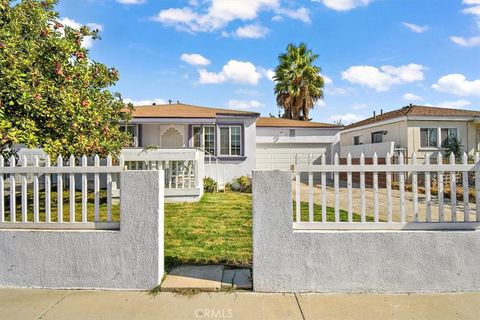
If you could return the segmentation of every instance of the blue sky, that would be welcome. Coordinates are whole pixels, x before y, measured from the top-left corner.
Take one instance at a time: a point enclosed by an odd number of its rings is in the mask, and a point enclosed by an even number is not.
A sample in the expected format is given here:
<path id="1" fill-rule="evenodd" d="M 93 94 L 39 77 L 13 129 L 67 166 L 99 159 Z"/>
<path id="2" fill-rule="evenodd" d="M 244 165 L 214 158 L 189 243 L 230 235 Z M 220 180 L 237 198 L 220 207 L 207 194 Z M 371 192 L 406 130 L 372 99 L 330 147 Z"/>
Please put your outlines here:
<path id="1" fill-rule="evenodd" d="M 320 56 L 317 63 L 326 77 L 325 99 L 317 105 L 312 114 L 314 121 L 331 122 L 341 119 L 346 124 L 370 116 L 374 110 L 392 110 L 410 103 L 480 110 L 480 0 L 318 0 L 314 1 L 266 0 L 178 0 L 171 1 L 139 0 L 60 0 L 58 8 L 63 22 L 71 25 L 90 24 L 101 29 L 102 40 L 84 42 L 90 49 L 92 59 L 120 69 L 121 79 L 115 88 L 125 98 L 137 103 L 163 102 L 170 99 L 192 104 L 257 111 L 265 115 L 278 113 L 273 92 L 272 71 L 277 63 L 277 57 L 290 42 L 297 43 L 303 41 Z"/>

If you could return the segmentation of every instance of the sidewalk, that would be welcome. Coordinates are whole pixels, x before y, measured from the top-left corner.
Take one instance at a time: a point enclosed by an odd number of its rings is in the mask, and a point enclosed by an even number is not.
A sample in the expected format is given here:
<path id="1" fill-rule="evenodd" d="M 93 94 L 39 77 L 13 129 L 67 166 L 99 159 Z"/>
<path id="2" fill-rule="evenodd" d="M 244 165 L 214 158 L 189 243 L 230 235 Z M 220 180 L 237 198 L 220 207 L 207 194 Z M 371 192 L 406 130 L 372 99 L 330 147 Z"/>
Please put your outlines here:
<path id="1" fill-rule="evenodd" d="M 477 319 L 480 312 L 480 293 L 452 294 L 422 294 L 400 295 L 356 294 L 263 294 L 239 291 L 235 292 L 201 293 L 191 296 L 176 295 L 172 293 L 160 293 L 153 297 L 145 292 L 121 291 L 85 291 L 22 289 L 0 289 L 0 319 L 183 319 L 306 319 L 436 319 Z"/>

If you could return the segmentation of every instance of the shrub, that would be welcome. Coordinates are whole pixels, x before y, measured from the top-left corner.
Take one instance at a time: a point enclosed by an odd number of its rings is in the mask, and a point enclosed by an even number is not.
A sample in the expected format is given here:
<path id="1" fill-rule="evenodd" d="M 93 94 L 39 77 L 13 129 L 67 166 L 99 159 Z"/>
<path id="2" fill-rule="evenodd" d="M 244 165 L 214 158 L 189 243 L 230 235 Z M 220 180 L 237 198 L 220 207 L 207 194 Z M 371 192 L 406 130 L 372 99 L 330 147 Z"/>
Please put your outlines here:
<path id="1" fill-rule="evenodd" d="M 241 176 L 235 181 L 238 183 L 239 187 L 239 189 L 241 192 L 250 193 L 252 192 L 251 179 L 247 176 Z"/>
<path id="2" fill-rule="evenodd" d="M 209 177 L 205 177 L 203 180 L 204 187 L 204 191 L 207 192 L 212 193 L 217 191 L 218 184 L 213 178 Z"/>
<path id="3" fill-rule="evenodd" d="M 232 183 L 226 183 L 224 187 L 224 191 L 227 192 L 231 191 L 233 190 Z"/>

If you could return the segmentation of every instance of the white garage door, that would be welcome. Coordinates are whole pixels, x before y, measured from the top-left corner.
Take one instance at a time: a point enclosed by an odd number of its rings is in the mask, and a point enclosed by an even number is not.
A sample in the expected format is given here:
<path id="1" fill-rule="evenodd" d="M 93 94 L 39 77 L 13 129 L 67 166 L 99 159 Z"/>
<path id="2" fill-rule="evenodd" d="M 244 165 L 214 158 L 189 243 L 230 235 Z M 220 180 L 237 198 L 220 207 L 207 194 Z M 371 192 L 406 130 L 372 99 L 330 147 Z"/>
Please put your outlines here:
<path id="1" fill-rule="evenodd" d="M 320 164 L 320 156 L 325 152 L 327 164 L 330 160 L 330 144 L 298 144 L 256 144 L 256 169 L 261 170 L 290 170 L 291 166 L 295 164 L 295 159 L 298 159 L 298 164 L 308 164 L 309 155 L 311 155 L 311 161 L 315 164 Z"/>

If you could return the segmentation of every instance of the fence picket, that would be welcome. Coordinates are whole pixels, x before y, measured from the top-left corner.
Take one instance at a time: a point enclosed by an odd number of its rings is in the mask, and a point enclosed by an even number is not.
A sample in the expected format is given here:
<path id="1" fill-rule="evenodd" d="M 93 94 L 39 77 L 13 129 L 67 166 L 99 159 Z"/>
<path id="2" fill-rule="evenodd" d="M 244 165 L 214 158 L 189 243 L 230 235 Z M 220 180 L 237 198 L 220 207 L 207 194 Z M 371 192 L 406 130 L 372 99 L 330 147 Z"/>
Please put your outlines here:
<path id="1" fill-rule="evenodd" d="M 352 173 L 348 171 L 347 175 L 347 179 L 348 197 L 348 222 L 353 222 L 353 210 L 352 206 L 353 206 L 352 186 Z M 352 163 L 352 157 L 350 153 L 348 153 L 347 158 L 347 165 L 351 165 Z"/>
<path id="2" fill-rule="evenodd" d="M 378 190 L 378 172 L 373 172 L 373 178 L 374 198 L 374 222 L 379 222 L 379 209 Z M 373 165 L 378 165 L 378 157 L 376 152 L 375 151 L 373 158 Z"/>
<path id="3" fill-rule="evenodd" d="M 426 222 L 431 222 L 431 175 L 429 171 L 425 171 L 425 179 L 424 183 L 425 187 L 425 191 L 426 211 Z M 430 153 L 426 153 L 425 156 L 425 164 L 430 164 Z"/>
<path id="4" fill-rule="evenodd" d="M 392 176 L 391 172 L 386 172 L 386 178 L 387 198 L 387 221 L 392 223 L 393 219 L 393 212 L 392 193 L 392 185 L 391 187 L 392 181 Z M 389 152 L 388 152 L 386 156 L 386 164 L 387 166 L 391 166 L 391 156 Z"/>
<path id="5" fill-rule="evenodd" d="M 365 196 L 366 198 L 365 191 L 365 172 L 361 171 L 363 172 L 360 172 L 360 178 L 361 198 L 361 222 L 366 222 L 366 203 Z M 365 158 L 363 152 L 362 152 L 360 156 L 360 165 L 365 165 Z"/>
<path id="6" fill-rule="evenodd" d="M 402 223 L 405 223 L 406 221 L 405 199 L 405 173 L 400 171 L 399 175 L 399 179 L 400 199 L 400 219 Z M 405 161 L 403 153 L 400 153 L 399 158 L 399 164 L 403 166 Z"/>
<path id="7" fill-rule="evenodd" d="M 99 175 L 98 173 L 94 173 L 94 210 L 95 220 L 93 221 L 99 221 L 100 219 L 99 213 L 100 201 L 100 180 Z M 98 155 L 95 155 L 94 160 L 94 167 L 99 167 L 100 165 L 100 160 Z"/>
<path id="8" fill-rule="evenodd" d="M 299 222 L 301 221 L 301 203 L 300 192 L 301 184 L 300 180 L 301 176 L 299 172 L 296 176 L 296 221 Z"/>
<path id="9" fill-rule="evenodd" d="M 439 222 L 444 222 L 444 183 L 443 178 L 444 172 L 438 170 L 437 174 L 438 194 L 439 217 Z M 437 164 L 442 165 L 443 163 L 443 158 L 441 153 L 438 153 L 437 158 Z"/>
<path id="10" fill-rule="evenodd" d="M 45 173 L 45 222 L 50 223 L 51 221 L 51 174 L 47 173 L 46 175 Z M 47 155 L 46 158 L 45 167 L 48 167 L 47 168 L 51 166 L 51 163 L 50 156 Z"/>
<path id="11" fill-rule="evenodd" d="M 13 174 L 10 174 L 10 221 L 15 223 L 16 219 L 16 187 L 15 174 L 11 173 Z M 15 167 L 15 157 L 11 155 L 9 162 L 10 167 L 13 168 Z"/>
<path id="12" fill-rule="evenodd" d="M 312 222 L 313 222 L 314 218 L 314 208 L 313 204 L 314 200 L 313 178 L 313 172 L 308 172 L 308 192 L 309 212 L 309 221 Z"/>
<path id="13" fill-rule="evenodd" d="M 476 169 L 475 174 L 475 180 L 476 200 L 476 221 L 479 222 L 480 222 L 480 171 Z M 475 162 L 477 165 L 480 161 L 480 153 L 478 152 L 476 152 L 475 157 Z"/>
<path id="14" fill-rule="evenodd" d="M 70 222 L 74 223 L 76 219 L 75 215 L 76 213 L 75 206 L 75 199 L 76 193 L 75 178 L 75 174 L 71 173 L 70 173 L 69 177 L 70 191 L 69 208 Z M 73 155 L 71 155 L 69 161 L 69 166 L 73 168 L 75 167 L 75 163 L 76 159 Z"/>
<path id="15" fill-rule="evenodd" d="M 112 175 L 111 173 L 107 173 L 106 177 L 107 181 L 107 221 L 112 221 Z M 111 167 L 112 165 L 112 158 L 109 154 L 107 157 L 107 167 Z"/>
<path id="16" fill-rule="evenodd" d="M 0 174 L 0 222 L 4 222 L 5 220 L 5 206 L 4 187 L 4 173 Z M 4 158 L 1 154 L 0 156 L 0 168 L 3 168 L 4 166 Z"/>
<path id="17" fill-rule="evenodd" d="M 33 176 L 33 222 L 38 224 L 39 220 L 39 179 L 38 174 L 35 173 Z M 33 167 L 38 168 L 39 166 L 39 159 L 37 155 L 34 155 Z"/>
<path id="18" fill-rule="evenodd" d="M 463 186 L 462 184 L 463 192 L 463 200 L 464 204 L 463 208 L 464 214 L 464 221 L 467 222 L 470 220 L 469 217 L 469 186 L 468 175 L 469 173 L 464 171 L 463 174 Z M 464 152 L 463 155 L 463 164 L 468 164 L 468 156 L 466 152 Z"/>
<path id="19" fill-rule="evenodd" d="M 456 188 L 456 175 L 455 171 L 451 171 L 450 174 L 450 187 L 451 213 L 451 220 L 454 222 L 458 221 L 457 220 L 457 209 Z M 455 157 L 453 153 L 451 153 L 450 156 L 450 164 L 455 164 Z"/>
<path id="20" fill-rule="evenodd" d="M 340 213 L 339 196 L 340 198 L 339 191 L 339 172 L 337 169 L 334 173 L 334 194 L 335 192 L 334 199 L 334 206 L 335 218 L 335 222 L 339 222 L 340 220 Z M 339 164 L 339 157 L 337 153 L 336 153 L 334 157 L 334 163 L 337 167 Z"/>
<path id="21" fill-rule="evenodd" d="M 413 206 L 414 222 L 418 222 L 419 218 L 418 199 L 418 176 L 417 172 L 412 172 L 412 182 L 413 202 Z M 412 158 L 412 162 L 415 166 L 417 160 L 416 153 L 413 153 Z"/>
<path id="22" fill-rule="evenodd" d="M 322 190 L 321 189 L 322 196 L 321 194 L 322 200 L 322 221 L 323 223 L 327 222 L 327 207 L 326 192 L 327 194 L 326 185 L 326 172 L 322 172 L 321 174 L 321 178 Z M 326 157 L 324 152 L 321 157 L 321 163 L 323 166 L 326 165 Z"/>
<path id="23" fill-rule="evenodd" d="M 62 223 L 63 221 L 63 174 L 59 173 L 57 173 L 57 212 L 58 222 Z M 61 155 L 57 157 L 57 167 L 63 167 L 63 159 Z"/>
<path id="24" fill-rule="evenodd" d="M 81 200 L 82 218 L 82 222 L 87 222 L 87 214 L 88 188 L 87 174 L 86 173 L 82 173 L 82 195 Z M 82 155 L 81 163 L 82 167 L 87 167 L 87 159 L 86 155 Z"/>
<path id="25" fill-rule="evenodd" d="M 27 222 L 28 220 L 28 215 L 27 217 L 28 209 L 28 203 L 27 199 L 28 195 L 27 176 L 28 175 L 25 174 L 21 175 L 21 210 L 22 222 Z M 26 156 L 22 156 L 21 162 L 21 166 L 23 167 L 27 167 L 27 160 Z"/>

